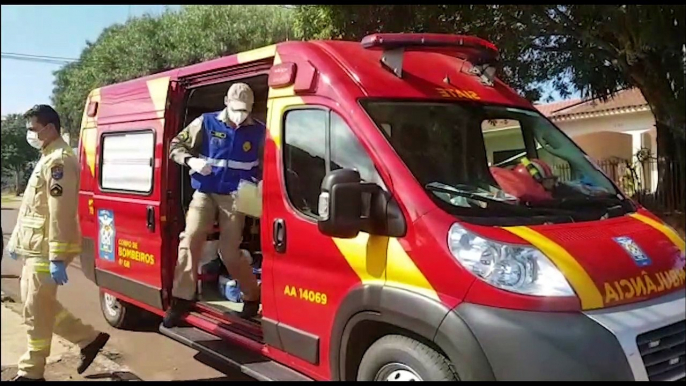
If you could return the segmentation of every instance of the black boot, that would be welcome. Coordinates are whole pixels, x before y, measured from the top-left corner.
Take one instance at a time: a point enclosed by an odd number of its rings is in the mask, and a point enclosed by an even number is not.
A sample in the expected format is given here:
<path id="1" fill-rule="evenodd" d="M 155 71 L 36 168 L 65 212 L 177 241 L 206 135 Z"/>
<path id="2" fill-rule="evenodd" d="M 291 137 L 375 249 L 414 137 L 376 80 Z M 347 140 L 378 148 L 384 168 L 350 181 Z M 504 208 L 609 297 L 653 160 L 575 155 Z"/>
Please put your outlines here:
<path id="1" fill-rule="evenodd" d="M 172 300 L 172 304 L 165 314 L 162 324 L 165 328 L 171 328 L 176 326 L 183 315 L 189 312 L 192 308 L 193 302 L 188 300 L 176 298 Z"/>
<path id="2" fill-rule="evenodd" d="M 11 379 L 9 380 L 12 381 L 46 381 L 45 378 L 34 379 L 25 377 L 23 376 L 17 375 Z"/>
<path id="3" fill-rule="evenodd" d="M 260 305 L 260 301 L 244 301 L 244 304 L 243 309 L 239 314 L 240 317 L 244 319 L 249 319 L 255 317 L 258 313 Z"/>
<path id="4" fill-rule="evenodd" d="M 82 374 L 91 364 L 97 355 L 109 340 L 110 336 L 109 334 L 101 332 L 92 342 L 80 350 L 80 363 L 77 369 L 77 374 Z"/>

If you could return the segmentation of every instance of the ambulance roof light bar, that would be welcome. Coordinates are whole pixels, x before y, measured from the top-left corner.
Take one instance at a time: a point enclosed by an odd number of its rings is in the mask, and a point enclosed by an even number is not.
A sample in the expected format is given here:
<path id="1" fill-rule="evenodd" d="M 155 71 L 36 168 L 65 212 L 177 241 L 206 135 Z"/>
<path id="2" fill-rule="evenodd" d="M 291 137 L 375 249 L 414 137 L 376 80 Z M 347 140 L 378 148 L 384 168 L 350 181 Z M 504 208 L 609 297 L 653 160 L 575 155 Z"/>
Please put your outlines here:
<path id="1" fill-rule="evenodd" d="M 402 64 L 405 51 L 424 51 L 441 53 L 462 58 L 470 62 L 474 65 L 487 67 L 495 65 L 498 60 L 499 53 L 497 47 L 492 43 L 478 37 L 446 34 L 416 33 L 380 33 L 366 36 L 362 39 L 361 44 L 363 48 L 373 50 L 383 50 L 381 62 L 397 76 L 402 78 Z"/>

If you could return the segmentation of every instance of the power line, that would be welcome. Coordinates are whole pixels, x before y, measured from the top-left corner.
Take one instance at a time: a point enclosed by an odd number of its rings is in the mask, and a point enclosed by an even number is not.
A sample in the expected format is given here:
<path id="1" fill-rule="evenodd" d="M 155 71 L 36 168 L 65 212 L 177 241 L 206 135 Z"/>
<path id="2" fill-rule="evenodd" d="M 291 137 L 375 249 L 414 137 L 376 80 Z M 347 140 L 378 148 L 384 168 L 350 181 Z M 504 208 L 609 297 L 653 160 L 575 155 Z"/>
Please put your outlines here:
<path id="1" fill-rule="evenodd" d="M 32 62 L 49 64 L 62 65 L 68 64 L 79 60 L 69 58 L 49 56 L 14 53 L 6 52 L 2 52 L 0 56 L 4 59 L 9 59 Z"/>
<path id="2" fill-rule="evenodd" d="M 21 53 L 5 52 L 1 52 L 2 55 L 9 55 L 27 57 L 38 58 L 51 59 L 69 61 L 77 61 L 79 60 L 74 58 L 60 57 L 55 56 L 39 55 L 25 54 Z"/>
<path id="3" fill-rule="evenodd" d="M 11 59 L 15 60 L 32 62 L 59 65 L 63 65 L 68 64 L 68 62 L 51 60 L 41 59 L 32 58 L 18 57 L 14 57 L 2 55 L 3 60 L 4 59 Z"/>

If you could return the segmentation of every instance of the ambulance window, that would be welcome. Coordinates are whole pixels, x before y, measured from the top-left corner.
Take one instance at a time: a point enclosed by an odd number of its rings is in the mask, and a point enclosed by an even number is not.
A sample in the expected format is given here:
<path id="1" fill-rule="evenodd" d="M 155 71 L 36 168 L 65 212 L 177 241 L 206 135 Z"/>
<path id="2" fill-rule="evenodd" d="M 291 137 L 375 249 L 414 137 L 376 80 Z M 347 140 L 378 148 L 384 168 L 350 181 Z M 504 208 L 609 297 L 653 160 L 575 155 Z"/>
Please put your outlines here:
<path id="1" fill-rule="evenodd" d="M 383 182 L 372 161 L 350 128 L 342 118 L 338 114 L 331 112 L 330 128 L 331 132 L 330 141 L 330 169 L 335 170 L 343 168 L 354 169 L 358 171 L 362 179 L 366 182 L 373 182 L 383 187 Z"/>
<path id="2" fill-rule="evenodd" d="M 326 173 L 326 132 L 328 112 L 322 109 L 299 109 L 287 112 L 285 117 L 284 132 L 284 167 L 286 188 L 289 199 L 294 207 L 305 214 L 311 216 L 316 216 L 321 183 Z"/>
<path id="3" fill-rule="evenodd" d="M 101 189 L 106 190 L 122 191 L 140 193 L 151 193 L 153 185 L 154 151 L 155 145 L 154 134 L 151 130 L 143 132 L 133 132 L 111 133 L 102 136 L 102 147 L 100 177 Z"/>

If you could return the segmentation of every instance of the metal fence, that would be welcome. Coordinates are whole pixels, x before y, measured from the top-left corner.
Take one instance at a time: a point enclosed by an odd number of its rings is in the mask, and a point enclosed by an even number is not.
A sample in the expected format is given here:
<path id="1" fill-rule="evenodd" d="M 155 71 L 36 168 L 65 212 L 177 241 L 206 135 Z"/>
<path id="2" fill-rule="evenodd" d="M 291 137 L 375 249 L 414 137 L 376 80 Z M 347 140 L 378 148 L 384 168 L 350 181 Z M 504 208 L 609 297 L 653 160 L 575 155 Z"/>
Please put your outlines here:
<path id="1" fill-rule="evenodd" d="M 675 162 L 662 161 L 652 158 L 640 162 L 617 158 L 612 158 L 596 162 L 600 169 L 624 192 L 645 207 L 663 213 L 683 213 L 686 197 L 684 185 L 686 173 L 683 166 Z M 561 181 L 568 181 L 572 179 L 572 171 L 568 164 L 555 165 L 555 172 Z M 660 182 L 660 175 L 658 171 L 658 162 L 662 162 L 663 175 L 670 176 L 674 186 L 666 186 L 661 189 L 657 189 Z"/>

